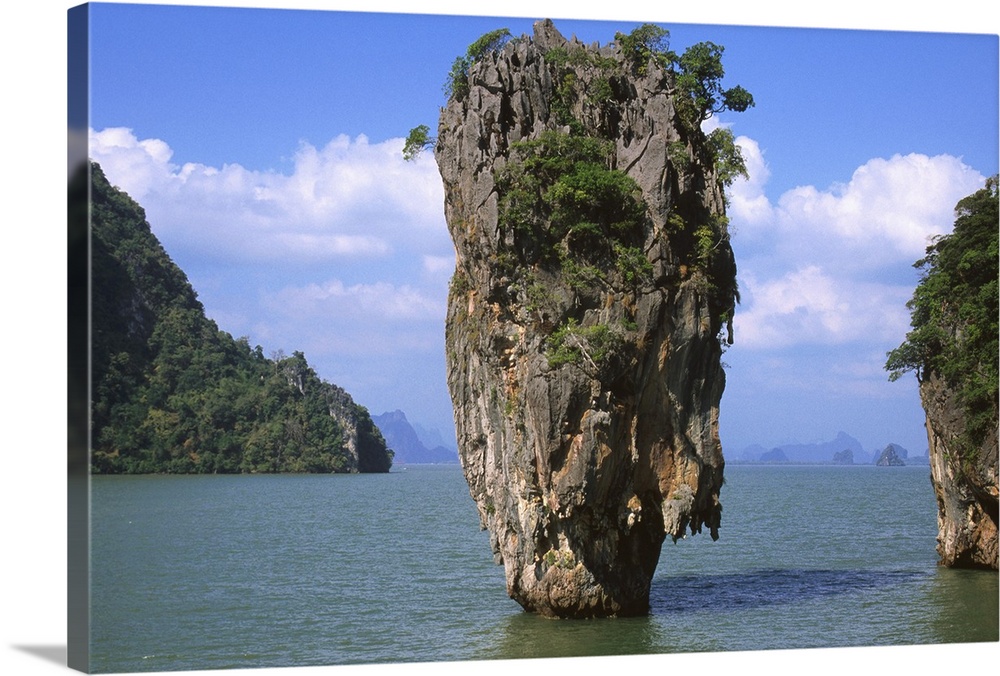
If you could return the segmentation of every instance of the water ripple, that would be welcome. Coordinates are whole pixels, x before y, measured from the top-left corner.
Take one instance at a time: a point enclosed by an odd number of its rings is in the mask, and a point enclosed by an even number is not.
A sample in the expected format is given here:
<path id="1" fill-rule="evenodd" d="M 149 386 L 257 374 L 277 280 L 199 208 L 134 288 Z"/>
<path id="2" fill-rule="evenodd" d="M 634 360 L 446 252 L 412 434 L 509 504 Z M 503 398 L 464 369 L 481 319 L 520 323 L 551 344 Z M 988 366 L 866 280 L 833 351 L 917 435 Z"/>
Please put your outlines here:
<path id="1" fill-rule="evenodd" d="M 672 576 L 658 578 L 651 591 L 651 611 L 653 615 L 698 612 L 720 607 L 735 608 L 756 608 L 787 604 L 829 596 L 863 593 L 931 578 L 928 573 L 902 570 L 843 570 L 771 569 L 743 573 Z"/>

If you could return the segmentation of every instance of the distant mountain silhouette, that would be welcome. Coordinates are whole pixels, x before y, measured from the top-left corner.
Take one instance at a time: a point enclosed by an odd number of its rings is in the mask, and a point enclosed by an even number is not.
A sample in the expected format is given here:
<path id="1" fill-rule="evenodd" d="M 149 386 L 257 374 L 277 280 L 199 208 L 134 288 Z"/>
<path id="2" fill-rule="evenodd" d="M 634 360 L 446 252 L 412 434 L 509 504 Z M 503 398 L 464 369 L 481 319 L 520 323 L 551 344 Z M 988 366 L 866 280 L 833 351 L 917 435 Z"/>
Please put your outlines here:
<path id="1" fill-rule="evenodd" d="M 780 447 L 777 447 L 762 454 L 759 459 L 760 462 L 769 463 L 784 463 L 789 462 L 789 459 Z"/>
<path id="2" fill-rule="evenodd" d="M 763 446 L 758 444 L 754 444 L 744 448 L 736 459 L 734 460 L 738 462 L 759 462 L 761 458 L 768 450 Z"/>
<path id="3" fill-rule="evenodd" d="M 844 432 L 839 432 L 833 441 L 805 444 L 794 444 L 784 445 L 779 447 L 791 462 L 820 463 L 832 462 L 835 455 L 845 450 L 850 450 L 854 458 L 859 456 L 868 457 L 859 441 Z"/>
<path id="4" fill-rule="evenodd" d="M 434 430 L 428 430 L 412 424 L 408 421 L 404 412 L 397 410 L 372 417 L 373 421 L 382 433 L 388 447 L 394 451 L 394 464 L 443 464 L 458 463 L 457 451 L 440 444 L 429 449 L 421 438 L 428 440 L 441 440 L 441 434 Z M 418 435 L 417 427 L 421 430 Z"/>
<path id="5" fill-rule="evenodd" d="M 455 449 L 456 445 L 453 437 L 450 442 L 446 440 L 440 431 L 435 428 L 426 428 L 415 421 L 409 422 L 421 443 L 428 449 L 433 449 L 440 446 L 449 449 Z"/>
<path id="6" fill-rule="evenodd" d="M 885 448 L 872 451 L 865 451 L 858 440 L 843 432 L 839 432 L 833 440 L 808 444 L 792 443 L 781 445 L 768 449 L 758 444 L 747 446 L 731 460 L 736 463 L 792 463 L 848 465 L 857 464 L 865 465 L 878 463 L 887 451 L 891 451 L 890 456 L 907 465 L 928 465 L 927 455 L 910 457 L 908 450 L 895 443 L 888 444 Z"/>
<path id="7" fill-rule="evenodd" d="M 833 463 L 836 457 L 842 459 L 848 456 L 844 451 L 850 451 L 851 461 L 870 462 L 871 454 L 864 451 L 859 441 L 844 432 L 839 432 L 832 441 L 806 444 L 794 443 L 780 445 L 766 451 L 762 446 L 756 445 L 749 446 L 743 450 L 738 459 L 744 462 L 780 462 L 803 463 Z"/>
<path id="8" fill-rule="evenodd" d="M 833 459 L 834 464 L 847 465 L 853 464 L 853 451 L 849 448 L 842 451 L 840 451 L 834 454 Z"/>

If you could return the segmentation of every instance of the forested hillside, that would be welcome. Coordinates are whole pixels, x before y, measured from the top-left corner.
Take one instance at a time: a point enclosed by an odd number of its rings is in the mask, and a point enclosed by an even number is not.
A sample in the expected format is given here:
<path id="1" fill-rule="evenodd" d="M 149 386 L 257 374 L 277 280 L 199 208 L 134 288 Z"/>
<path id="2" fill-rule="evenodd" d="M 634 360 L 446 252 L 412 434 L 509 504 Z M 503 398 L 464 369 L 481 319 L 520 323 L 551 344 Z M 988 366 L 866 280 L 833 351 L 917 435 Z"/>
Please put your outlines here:
<path id="1" fill-rule="evenodd" d="M 345 390 L 320 379 L 301 352 L 267 358 L 261 346 L 251 347 L 246 338 L 235 339 L 210 320 L 182 270 L 173 263 L 151 231 L 143 209 L 126 194 L 111 186 L 96 162 L 91 168 L 91 275 L 92 283 L 91 418 L 92 472 L 101 473 L 386 472 L 392 464 L 392 454 L 365 408 L 355 403 Z"/>

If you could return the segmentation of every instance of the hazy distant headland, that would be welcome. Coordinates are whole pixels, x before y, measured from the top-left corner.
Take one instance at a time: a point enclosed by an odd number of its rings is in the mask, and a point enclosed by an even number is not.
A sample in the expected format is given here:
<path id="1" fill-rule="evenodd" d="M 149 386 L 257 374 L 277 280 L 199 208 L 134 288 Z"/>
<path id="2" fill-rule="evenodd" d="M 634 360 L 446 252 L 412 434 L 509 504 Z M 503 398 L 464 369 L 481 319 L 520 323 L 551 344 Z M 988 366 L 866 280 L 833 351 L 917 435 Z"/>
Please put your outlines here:
<path id="1" fill-rule="evenodd" d="M 394 463 L 399 464 L 458 464 L 457 450 L 447 446 L 440 432 L 436 430 L 424 428 L 417 423 L 409 421 L 403 411 L 397 410 L 373 416 L 373 421 L 380 430 L 388 445 L 394 451 Z"/>

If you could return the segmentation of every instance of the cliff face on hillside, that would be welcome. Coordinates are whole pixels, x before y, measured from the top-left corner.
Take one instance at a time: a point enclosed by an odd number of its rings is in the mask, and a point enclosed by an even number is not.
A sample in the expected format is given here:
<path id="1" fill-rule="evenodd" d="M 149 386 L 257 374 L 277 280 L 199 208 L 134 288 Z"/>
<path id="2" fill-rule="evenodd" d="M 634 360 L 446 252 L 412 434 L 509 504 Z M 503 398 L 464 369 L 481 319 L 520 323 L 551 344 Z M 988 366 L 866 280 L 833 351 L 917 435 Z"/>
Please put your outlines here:
<path id="1" fill-rule="evenodd" d="M 699 129 L 679 117 L 673 75 L 655 62 L 630 64 L 620 49 L 567 41 L 548 20 L 536 23 L 533 38 L 515 40 L 481 58 L 469 70 L 466 90 L 452 97 L 440 117 L 435 154 L 444 184 L 446 218 L 458 255 L 450 292 L 446 331 L 448 382 L 454 405 L 460 460 L 497 562 L 504 564 L 508 593 L 526 609 L 553 616 L 629 615 L 647 612 L 650 582 L 666 535 L 677 539 L 706 527 L 718 538 L 723 461 L 718 432 L 718 409 L 725 382 L 720 343 L 735 304 L 735 264 L 725 228 L 723 191 Z"/>
<path id="2" fill-rule="evenodd" d="M 975 456 L 960 450 L 960 439 L 966 428 L 965 415 L 954 390 L 935 374 L 931 374 L 920 383 L 920 396 L 926 415 L 932 481 L 938 506 L 938 525 L 937 550 L 943 566 L 998 569 L 998 438 L 995 426 L 983 440 Z"/>

